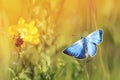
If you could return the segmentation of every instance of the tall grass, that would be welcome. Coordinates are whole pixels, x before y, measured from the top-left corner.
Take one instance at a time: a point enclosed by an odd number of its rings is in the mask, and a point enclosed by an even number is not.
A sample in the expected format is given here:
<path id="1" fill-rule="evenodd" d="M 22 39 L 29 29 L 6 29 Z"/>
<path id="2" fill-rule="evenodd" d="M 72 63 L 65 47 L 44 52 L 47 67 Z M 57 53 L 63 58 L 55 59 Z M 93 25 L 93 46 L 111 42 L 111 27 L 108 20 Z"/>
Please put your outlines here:
<path id="1" fill-rule="evenodd" d="M 106 0 L 90 0 L 86 1 L 78 0 L 50 0 L 52 1 L 46 0 L 34 0 L 30 1 L 28 0 L 24 1 L 19 0 L 17 1 L 13 0 L 11 1 L 5 0 L 1 0 L 0 3 L 0 64 L 0 80 L 114 80 L 120 80 L 120 66 L 119 62 L 120 58 L 120 30 L 119 32 L 120 26 L 120 12 L 119 8 L 120 1 L 110 0 L 112 1 Z M 97 46 L 97 53 L 95 57 L 88 59 L 83 60 L 79 60 L 63 54 L 63 50 L 74 42 L 78 40 L 83 36 L 87 36 L 90 33 L 97 29 L 103 29 L 104 31 L 102 44 Z M 7 31 L 11 27 L 13 36 Z M 23 43 L 21 43 L 17 40 L 23 40 Z M 22 17 L 21 24 L 19 18 Z M 23 30 L 25 27 L 26 31 Z M 15 44 L 18 43 L 18 46 Z M 27 27 L 33 28 L 31 29 Z M 77 35 L 79 36 L 72 36 Z"/>

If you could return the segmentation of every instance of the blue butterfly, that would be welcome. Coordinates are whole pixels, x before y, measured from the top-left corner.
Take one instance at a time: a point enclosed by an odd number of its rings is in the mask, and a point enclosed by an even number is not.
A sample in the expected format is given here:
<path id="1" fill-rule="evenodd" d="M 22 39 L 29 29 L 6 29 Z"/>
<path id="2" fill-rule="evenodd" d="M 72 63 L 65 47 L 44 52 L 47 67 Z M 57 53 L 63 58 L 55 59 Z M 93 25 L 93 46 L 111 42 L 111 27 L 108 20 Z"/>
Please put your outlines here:
<path id="1" fill-rule="evenodd" d="M 79 59 L 83 59 L 87 57 L 88 57 L 89 54 L 90 57 L 94 57 L 96 53 L 97 48 L 96 45 L 100 45 L 98 44 L 102 43 L 103 30 L 97 30 L 93 32 L 86 37 L 81 37 L 83 38 L 74 43 L 69 47 L 64 50 L 63 53 L 67 54 L 68 55 L 72 56 Z"/>

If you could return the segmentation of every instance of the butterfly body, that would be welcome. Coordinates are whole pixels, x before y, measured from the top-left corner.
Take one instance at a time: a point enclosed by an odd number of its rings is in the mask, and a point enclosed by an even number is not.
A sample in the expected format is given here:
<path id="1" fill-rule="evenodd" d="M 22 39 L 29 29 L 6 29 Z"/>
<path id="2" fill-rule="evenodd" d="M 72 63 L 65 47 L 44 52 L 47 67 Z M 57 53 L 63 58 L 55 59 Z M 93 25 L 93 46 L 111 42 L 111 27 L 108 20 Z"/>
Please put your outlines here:
<path id="1" fill-rule="evenodd" d="M 67 54 L 68 55 L 72 56 L 79 59 L 83 59 L 89 56 L 88 55 L 92 56 L 91 57 L 95 56 L 97 49 L 96 45 L 100 44 L 102 41 L 102 37 L 103 31 L 102 30 L 98 30 L 96 31 L 95 31 L 87 36 L 88 37 L 81 37 L 83 38 L 74 43 L 69 47 L 64 50 L 63 53 Z"/>

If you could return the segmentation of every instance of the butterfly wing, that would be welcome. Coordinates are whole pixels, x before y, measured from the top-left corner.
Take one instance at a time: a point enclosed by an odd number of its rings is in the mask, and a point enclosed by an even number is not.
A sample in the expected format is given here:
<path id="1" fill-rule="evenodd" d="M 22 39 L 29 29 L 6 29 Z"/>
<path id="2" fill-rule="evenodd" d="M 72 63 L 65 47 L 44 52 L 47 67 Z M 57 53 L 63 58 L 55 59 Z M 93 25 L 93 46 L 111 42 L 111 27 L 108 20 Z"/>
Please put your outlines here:
<path id="1" fill-rule="evenodd" d="M 97 50 L 96 45 L 97 44 L 87 41 L 87 54 L 88 54 L 92 57 L 94 57 L 96 53 Z"/>
<path id="2" fill-rule="evenodd" d="M 87 36 L 87 38 L 86 36 L 87 40 L 90 40 L 88 41 L 96 44 L 100 44 L 102 41 L 103 31 L 101 30 L 97 30 L 95 31 Z"/>
<path id="3" fill-rule="evenodd" d="M 76 42 L 72 45 L 64 50 L 63 53 L 64 53 L 71 56 L 75 57 L 79 59 L 81 59 L 85 58 L 85 50 L 83 45 L 84 41 L 82 38 L 81 40 L 80 40 Z"/>
<path id="4" fill-rule="evenodd" d="M 88 37 L 83 38 L 80 40 L 76 42 L 72 45 L 64 50 L 63 53 L 64 53 L 71 56 L 75 57 L 79 59 L 83 59 L 89 55 L 92 57 L 94 57 L 96 53 L 97 48 L 96 45 L 101 43 L 102 41 L 103 31 L 102 30 L 98 30 L 96 31 L 95 31 L 87 36 Z"/>

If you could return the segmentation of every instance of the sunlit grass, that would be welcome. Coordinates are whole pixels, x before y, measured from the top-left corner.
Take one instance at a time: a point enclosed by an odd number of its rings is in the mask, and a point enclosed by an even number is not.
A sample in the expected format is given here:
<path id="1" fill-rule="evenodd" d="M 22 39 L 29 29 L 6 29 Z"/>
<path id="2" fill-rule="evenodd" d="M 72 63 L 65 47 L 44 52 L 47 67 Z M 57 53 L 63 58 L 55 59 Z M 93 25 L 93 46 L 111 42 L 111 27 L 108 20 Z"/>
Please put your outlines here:
<path id="1" fill-rule="evenodd" d="M 91 0 L 87 1 L 73 0 L 72 1 L 66 0 L 30 0 L 23 1 L 19 0 L 17 1 L 13 0 L 11 1 L 5 0 L 1 0 L 0 3 L 0 64 L 0 80 L 119 80 L 120 78 L 120 68 L 119 70 L 120 64 L 120 35 L 119 37 L 120 31 L 119 32 L 120 26 L 120 14 L 119 5 L 120 1 L 108 0 L 97 0 L 99 1 Z M 83 36 L 86 36 L 93 31 L 97 29 L 103 29 L 104 31 L 102 44 L 97 46 L 97 53 L 95 57 L 88 59 L 83 60 L 79 60 L 67 55 L 63 54 L 63 50 L 74 42 L 78 40 Z M 78 36 L 72 36 L 76 34 Z"/>

